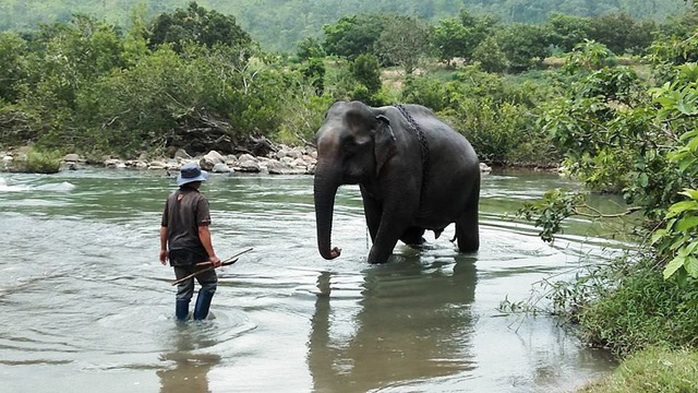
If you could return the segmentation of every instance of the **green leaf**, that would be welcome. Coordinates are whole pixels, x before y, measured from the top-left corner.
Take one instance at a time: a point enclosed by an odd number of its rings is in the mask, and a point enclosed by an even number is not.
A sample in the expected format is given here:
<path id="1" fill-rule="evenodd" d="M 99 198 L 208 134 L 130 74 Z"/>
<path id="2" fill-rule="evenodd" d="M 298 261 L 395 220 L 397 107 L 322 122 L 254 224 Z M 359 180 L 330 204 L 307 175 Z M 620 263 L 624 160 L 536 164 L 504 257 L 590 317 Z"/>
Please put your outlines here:
<path id="1" fill-rule="evenodd" d="M 651 239 L 651 243 L 654 244 L 661 240 L 667 234 L 667 230 L 665 229 L 658 229 L 660 230 L 656 230 L 652 235 Z"/>
<path id="2" fill-rule="evenodd" d="M 698 258 L 692 257 L 690 257 L 685 260 L 684 264 L 684 268 L 685 268 L 687 272 L 691 277 L 698 278 Z"/>
<path id="3" fill-rule="evenodd" d="M 698 226 L 698 216 L 690 216 L 679 220 L 677 223 L 676 228 L 677 231 L 685 231 L 694 227 Z"/>
<path id="4" fill-rule="evenodd" d="M 672 218 L 678 215 L 687 211 L 691 211 L 698 210 L 698 203 L 695 201 L 681 201 L 683 202 L 678 202 L 670 206 L 669 210 L 665 218 Z"/>
<path id="5" fill-rule="evenodd" d="M 663 276 L 665 280 L 669 278 L 673 275 L 674 275 L 676 271 L 683 267 L 685 259 L 684 257 L 676 257 L 670 262 L 666 265 L 663 272 Z"/>
<path id="6" fill-rule="evenodd" d="M 688 197 L 694 200 L 698 200 L 698 190 L 692 189 L 683 189 L 685 190 L 678 193 L 681 195 L 683 195 Z"/>

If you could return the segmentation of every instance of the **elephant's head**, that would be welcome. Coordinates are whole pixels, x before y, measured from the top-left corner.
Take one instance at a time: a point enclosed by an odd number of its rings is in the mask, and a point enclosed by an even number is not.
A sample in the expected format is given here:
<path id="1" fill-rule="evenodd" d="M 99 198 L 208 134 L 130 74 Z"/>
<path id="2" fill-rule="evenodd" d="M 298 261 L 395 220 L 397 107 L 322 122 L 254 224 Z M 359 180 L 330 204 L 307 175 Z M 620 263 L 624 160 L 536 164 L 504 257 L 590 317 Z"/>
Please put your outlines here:
<path id="1" fill-rule="evenodd" d="M 331 248 L 331 235 L 334 201 L 338 187 L 343 184 L 357 184 L 371 182 L 379 177 L 389 159 L 395 152 L 395 136 L 390 126 L 390 121 L 379 111 L 360 102 L 338 102 L 332 105 L 326 114 L 324 123 L 316 135 L 318 157 L 314 181 L 314 195 L 316 215 L 318 248 L 321 255 L 326 259 L 336 258 L 340 253 L 339 248 Z"/>

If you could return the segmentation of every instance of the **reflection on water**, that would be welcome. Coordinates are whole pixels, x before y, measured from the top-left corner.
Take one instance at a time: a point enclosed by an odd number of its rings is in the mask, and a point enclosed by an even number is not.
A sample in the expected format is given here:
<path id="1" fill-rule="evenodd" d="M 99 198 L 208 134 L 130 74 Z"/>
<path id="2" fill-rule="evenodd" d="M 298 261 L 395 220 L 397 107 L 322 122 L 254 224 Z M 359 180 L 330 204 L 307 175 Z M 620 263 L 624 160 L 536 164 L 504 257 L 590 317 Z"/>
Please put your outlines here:
<path id="1" fill-rule="evenodd" d="M 422 267 L 416 257 L 402 263 L 365 269 L 360 311 L 352 319 L 353 331 L 333 331 L 334 322 L 346 317 L 340 305 L 336 311 L 333 307 L 331 273 L 322 272 L 318 278 L 319 293 L 316 301 L 309 340 L 308 361 L 315 391 L 324 392 L 348 390 L 362 392 L 396 383 L 465 372 L 473 368 L 470 342 L 474 321 L 469 307 L 474 299 L 476 276 L 473 260 L 459 262 L 447 269 Z"/>
<path id="2" fill-rule="evenodd" d="M 155 372 L 160 379 L 161 386 L 160 393 L 177 393 L 210 392 L 207 375 L 210 369 L 220 363 L 222 357 L 217 354 L 195 352 L 200 346 L 207 347 L 211 344 L 203 341 L 211 340 L 199 332 L 200 325 L 208 322 L 198 322 L 186 324 L 179 324 L 171 340 L 176 344 L 171 352 L 161 354 L 160 359 L 167 364 L 167 368 Z"/>
<path id="3" fill-rule="evenodd" d="M 496 308 L 505 297 L 513 301 L 526 299 L 533 284 L 552 274 L 567 275 L 585 255 L 588 261 L 604 260 L 604 249 L 616 249 L 620 244 L 599 238 L 585 241 L 586 230 L 601 233 L 600 226 L 579 220 L 553 248 L 538 239 L 536 229 L 509 219 L 522 202 L 540 197 L 548 188 L 574 186 L 555 176 L 509 174 L 484 177 L 482 194 L 481 250 L 475 255 L 459 255 L 451 242 L 453 227 L 418 251 L 399 243 L 389 264 L 374 267 L 365 263 L 369 242 L 357 187 L 343 187 L 338 191 L 332 242 L 343 249 L 342 258 L 325 262 L 316 252 L 311 176 L 213 175 L 202 190 L 211 200 L 214 244 L 222 257 L 253 246 L 235 265 L 220 270 L 219 287 L 211 309 L 216 318 L 200 323 L 177 324 L 174 317 L 174 292 L 171 269 L 158 263 L 158 225 L 165 198 L 175 185 L 161 173 L 120 170 L 67 171 L 53 176 L 0 174 L 0 307 L 11 323 L 0 324 L 0 391 L 19 392 L 92 391 L 126 392 L 349 391 L 564 392 L 614 367 L 603 352 L 587 350 L 546 316 L 534 318 L 502 314 Z"/>

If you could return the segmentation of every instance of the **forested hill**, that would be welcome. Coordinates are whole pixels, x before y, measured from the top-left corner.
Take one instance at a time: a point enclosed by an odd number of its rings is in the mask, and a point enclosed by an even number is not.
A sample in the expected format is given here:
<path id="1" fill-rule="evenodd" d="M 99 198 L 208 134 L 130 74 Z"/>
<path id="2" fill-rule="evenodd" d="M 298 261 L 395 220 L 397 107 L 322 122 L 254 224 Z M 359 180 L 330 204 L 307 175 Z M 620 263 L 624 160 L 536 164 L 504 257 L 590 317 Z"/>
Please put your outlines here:
<path id="1" fill-rule="evenodd" d="M 496 16 L 505 22 L 539 22 L 545 20 L 551 11 L 582 16 L 596 16 L 616 12 L 625 12 L 637 19 L 651 18 L 660 20 L 681 10 L 685 5 L 684 0 L 370 0 L 198 0 L 198 4 L 208 9 L 235 16 L 239 24 L 268 50 L 293 51 L 298 40 L 311 36 L 321 36 L 323 24 L 333 23 L 343 16 L 353 14 L 387 12 L 416 15 L 431 21 L 455 15 L 461 7 L 465 7 L 473 14 L 488 14 Z M 0 30 L 24 30 L 34 28 L 37 24 L 68 20 L 73 13 L 86 14 L 121 25 L 128 24 L 129 14 L 139 3 L 150 17 L 179 8 L 185 8 L 189 0 L 80 0 L 0 0 Z"/>

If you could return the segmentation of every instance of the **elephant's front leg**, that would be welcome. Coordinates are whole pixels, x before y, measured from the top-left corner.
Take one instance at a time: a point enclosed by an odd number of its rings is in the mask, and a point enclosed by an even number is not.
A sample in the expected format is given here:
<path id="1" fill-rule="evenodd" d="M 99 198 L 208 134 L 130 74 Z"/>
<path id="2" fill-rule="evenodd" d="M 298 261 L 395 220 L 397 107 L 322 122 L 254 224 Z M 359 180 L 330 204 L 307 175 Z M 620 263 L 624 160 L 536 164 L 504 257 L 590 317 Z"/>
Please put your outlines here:
<path id="1" fill-rule="evenodd" d="M 364 213 L 372 242 L 375 242 L 376 237 L 379 229 L 382 212 L 382 202 L 374 198 L 367 192 L 362 188 L 361 189 L 364 209 Z"/>
<path id="2" fill-rule="evenodd" d="M 378 234 L 375 239 L 368 256 L 368 262 L 372 264 L 381 263 L 385 263 L 392 253 L 397 243 L 399 235 L 391 229 L 386 229 L 385 231 L 379 230 Z"/>
<path id="3" fill-rule="evenodd" d="M 400 237 L 404 234 L 408 227 L 408 223 L 407 218 L 410 217 L 408 212 L 400 209 L 390 209 L 387 207 L 395 205 L 386 202 L 382 213 L 379 227 L 368 258 L 368 263 L 382 263 L 386 262 L 392 253 Z"/>

